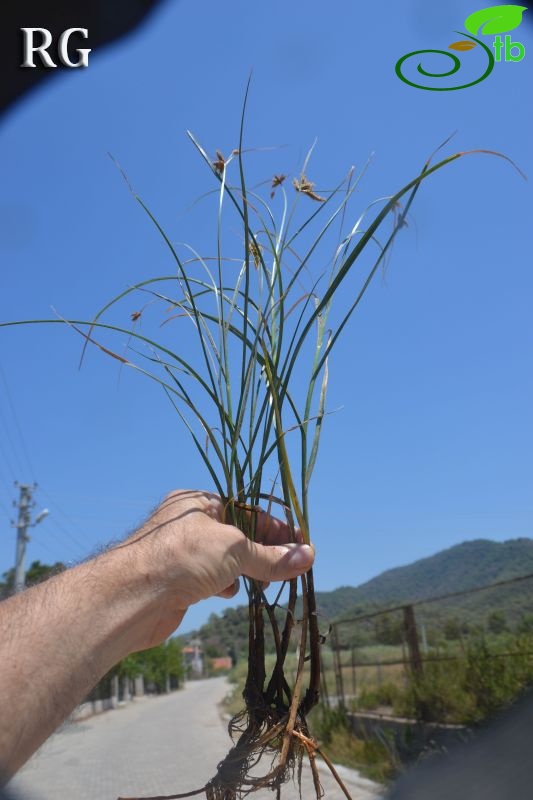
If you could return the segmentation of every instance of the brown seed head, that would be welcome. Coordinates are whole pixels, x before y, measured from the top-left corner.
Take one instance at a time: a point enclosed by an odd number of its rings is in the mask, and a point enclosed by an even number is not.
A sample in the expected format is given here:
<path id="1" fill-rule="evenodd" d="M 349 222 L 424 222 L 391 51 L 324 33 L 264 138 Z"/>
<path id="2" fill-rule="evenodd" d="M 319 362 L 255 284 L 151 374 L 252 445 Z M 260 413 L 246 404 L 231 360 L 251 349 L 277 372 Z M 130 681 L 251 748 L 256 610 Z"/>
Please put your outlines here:
<path id="1" fill-rule="evenodd" d="M 319 202 L 324 202 L 325 198 L 320 196 L 313 191 L 315 184 L 307 179 L 307 177 L 302 173 L 299 179 L 295 178 L 293 180 L 293 185 L 296 190 L 297 191 L 305 194 L 312 199 Z"/>
<path id="2" fill-rule="evenodd" d="M 211 164 L 218 173 L 222 173 L 226 164 L 226 160 L 220 151 L 216 149 L 216 159 Z"/>

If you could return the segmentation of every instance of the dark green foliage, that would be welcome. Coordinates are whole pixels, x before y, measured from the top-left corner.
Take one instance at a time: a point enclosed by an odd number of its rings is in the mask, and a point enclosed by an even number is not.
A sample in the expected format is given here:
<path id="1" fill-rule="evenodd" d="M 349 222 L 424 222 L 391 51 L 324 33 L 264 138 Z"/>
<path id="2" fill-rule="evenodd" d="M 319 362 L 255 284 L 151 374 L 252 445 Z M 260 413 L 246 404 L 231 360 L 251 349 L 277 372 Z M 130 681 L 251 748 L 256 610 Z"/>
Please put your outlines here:
<path id="1" fill-rule="evenodd" d="M 322 705 L 314 709 L 312 720 L 312 727 L 313 733 L 319 740 L 322 744 L 327 745 L 331 743 L 333 732 L 340 729 L 347 731 L 349 727 L 348 719 L 346 711 L 340 707 L 331 709 Z"/>
<path id="2" fill-rule="evenodd" d="M 139 676 L 144 676 L 145 687 L 150 687 L 160 694 L 168 690 L 169 684 L 174 687 L 178 687 L 184 676 L 184 668 L 182 654 L 182 642 L 177 638 L 172 638 L 151 649 L 131 654 L 119 662 L 93 689 L 90 694 L 91 699 L 109 698 L 111 690 L 111 678 L 117 675 L 120 679 L 127 678 L 132 680 Z"/>
<path id="3" fill-rule="evenodd" d="M 66 569 L 62 562 L 57 562 L 52 565 L 42 564 L 39 560 L 35 560 L 31 564 L 26 573 L 26 586 L 31 586 L 41 582 Z M 8 596 L 13 592 L 15 575 L 15 569 L 12 568 L 3 574 L 3 581 L 0 581 L 0 598 L 4 598 Z"/>
<path id="4" fill-rule="evenodd" d="M 376 709 L 381 706 L 388 706 L 393 708 L 399 704 L 402 696 L 402 691 L 397 684 L 388 681 L 369 689 L 365 687 L 357 697 L 357 709 L 366 710 Z"/>
<path id="5" fill-rule="evenodd" d="M 533 634 L 533 614 L 528 614 L 526 613 L 521 616 L 516 626 L 516 634 Z"/>
<path id="6" fill-rule="evenodd" d="M 446 641 L 456 641 L 461 639 L 463 635 L 468 635 L 469 631 L 469 627 L 466 623 L 462 622 L 456 617 L 452 617 L 445 621 L 442 627 L 442 632 Z"/>
<path id="7" fill-rule="evenodd" d="M 505 632 L 508 628 L 505 614 L 500 611 L 494 611 L 489 615 L 487 623 L 487 628 L 490 633 L 497 635 Z"/>
<path id="8" fill-rule="evenodd" d="M 176 683 L 183 679 L 184 673 L 181 645 L 177 639 L 171 639 L 156 647 L 129 656 L 118 665 L 118 669 L 124 671 L 132 677 L 139 674 L 143 675 L 146 683 L 153 684 L 158 692 L 166 692 L 167 684 L 167 678 L 174 678 Z"/>
<path id="9" fill-rule="evenodd" d="M 465 690 L 474 700 L 474 713 L 470 721 L 477 721 L 487 718 L 516 698 L 521 691 L 533 681 L 533 656 L 529 655 L 533 650 L 533 641 L 525 636 L 515 640 L 511 639 L 505 642 L 497 649 L 489 648 L 485 640 L 481 640 L 468 648 L 465 674 L 463 683 Z M 500 654 L 506 651 L 522 653 L 519 657 L 508 658 Z"/>
<path id="10" fill-rule="evenodd" d="M 375 781 L 384 783 L 391 779 L 399 771 L 399 763 L 394 745 L 385 735 L 381 739 L 356 737 L 351 730 L 346 712 L 340 709 L 331 709 L 320 706 L 313 711 L 311 721 L 311 729 L 313 734 L 324 747 L 329 757 L 337 762 L 359 770 L 365 776 Z"/>
<path id="11" fill-rule="evenodd" d="M 393 615 L 385 614 L 376 618 L 374 623 L 375 627 L 375 641 L 380 644 L 389 645 L 397 645 L 402 644 L 404 637 L 404 630 L 402 620 L 398 615 Z"/>
<path id="12" fill-rule="evenodd" d="M 489 643 L 485 638 L 473 640 L 462 650 L 444 650 L 429 655 L 441 657 L 442 661 L 426 661 L 422 677 L 408 676 L 405 688 L 389 683 L 363 691 L 357 699 L 356 707 L 360 710 L 373 709 L 385 705 L 390 706 L 397 716 L 412 718 L 423 718 L 427 721 L 472 725 L 487 719 L 516 699 L 522 690 L 533 683 L 533 636 L 508 636 Z"/>
<path id="13" fill-rule="evenodd" d="M 389 709 L 395 716 L 434 722 L 462 724 L 472 727 L 484 722 L 517 700 L 522 691 L 533 684 L 533 633 L 519 636 L 507 633 L 499 636 L 473 639 L 466 645 L 459 643 L 429 654 L 442 660 L 426 661 L 422 675 L 417 677 L 407 674 L 398 682 L 387 681 L 377 685 L 365 686 L 351 707 L 359 712 Z M 313 716 L 313 730 L 332 752 L 337 754 L 341 762 L 361 768 L 364 773 L 379 780 L 390 778 L 399 770 L 400 753 L 380 727 L 379 732 L 374 731 L 365 742 L 350 734 L 348 718 L 340 709 L 325 709 Z"/>

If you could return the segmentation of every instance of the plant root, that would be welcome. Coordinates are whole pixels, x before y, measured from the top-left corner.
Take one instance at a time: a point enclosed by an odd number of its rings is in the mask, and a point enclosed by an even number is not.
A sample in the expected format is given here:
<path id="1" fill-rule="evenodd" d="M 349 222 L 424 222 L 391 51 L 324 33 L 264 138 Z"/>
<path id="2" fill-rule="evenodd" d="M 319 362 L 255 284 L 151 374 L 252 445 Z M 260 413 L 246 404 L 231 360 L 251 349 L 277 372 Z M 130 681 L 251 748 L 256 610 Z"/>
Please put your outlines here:
<path id="1" fill-rule="evenodd" d="M 120 798 L 117 800 L 179 800 L 202 795 L 208 800 L 242 800 L 257 790 L 267 788 L 276 793 L 277 800 L 281 799 L 281 787 L 291 779 L 296 780 L 301 795 L 301 779 L 304 756 L 307 756 L 312 774 L 316 800 L 324 796 L 316 763 L 317 753 L 323 757 L 333 776 L 349 800 L 350 795 L 331 763 L 321 752 L 316 741 L 310 734 L 306 718 L 319 699 L 320 677 L 320 641 L 315 601 L 312 570 L 301 576 L 302 618 L 299 622 L 299 654 L 294 687 L 289 686 L 284 673 L 285 660 L 296 624 L 297 579 L 289 580 L 289 598 L 282 630 L 274 612 L 277 604 L 267 604 L 261 583 L 249 579 L 249 627 L 248 672 L 243 695 L 246 707 L 229 722 L 229 732 L 234 744 L 224 759 L 218 764 L 215 776 L 204 786 L 194 791 L 147 798 Z M 271 625 L 276 651 L 276 662 L 269 680 L 265 673 L 265 620 Z M 271 763 L 267 773 L 260 776 L 253 774 L 263 757 Z M 303 685 L 305 664 L 309 662 L 309 681 L 306 690 Z M 311 655 L 306 656 L 308 642 Z"/>
<path id="2" fill-rule="evenodd" d="M 288 718 L 287 714 L 274 725 L 270 719 L 270 726 L 264 731 L 252 735 L 248 729 L 242 732 L 237 742 L 227 755 L 218 765 L 216 774 L 205 786 L 189 792 L 140 798 L 131 798 L 121 797 L 116 800 L 180 800 L 201 795 L 205 796 L 206 800 L 241 800 L 259 789 L 266 788 L 276 791 L 276 797 L 280 798 L 281 788 L 289 779 L 294 778 L 296 773 L 298 786 L 301 793 L 301 777 L 304 754 L 308 756 L 317 800 L 324 796 L 324 791 L 320 782 L 316 760 L 317 754 L 322 758 L 347 799 L 351 800 L 350 794 L 331 761 L 321 749 L 315 738 L 310 735 L 305 720 L 298 720 L 290 735 L 290 743 L 285 760 L 280 757 L 279 763 L 275 764 L 276 759 L 280 752 L 280 741 L 284 740 Z M 268 752 L 273 757 L 270 771 L 262 777 L 254 777 L 249 773 Z M 246 712 L 242 712 L 230 722 L 230 730 L 235 731 Z"/>

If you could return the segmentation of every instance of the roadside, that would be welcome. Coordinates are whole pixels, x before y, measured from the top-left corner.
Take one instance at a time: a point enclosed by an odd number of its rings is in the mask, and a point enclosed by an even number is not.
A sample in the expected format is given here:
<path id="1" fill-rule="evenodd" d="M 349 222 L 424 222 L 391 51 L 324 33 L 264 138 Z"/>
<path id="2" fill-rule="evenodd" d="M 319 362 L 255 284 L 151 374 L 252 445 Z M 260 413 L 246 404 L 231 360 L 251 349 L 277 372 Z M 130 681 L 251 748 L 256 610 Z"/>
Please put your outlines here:
<path id="1" fill-rule="evenodd" d="M 53 735 L 12 781 L 9 787 L 24 800 L 110 800 L 115 800 L 119 795 L 134 796 L 166 794 L 197 789 L 211 778 L 218 762 L 224 757 L 230 745 L 230 739 L 221 722 L 217 707 L 228 692 L 228 684 L 224 678 L 189 683 L 184 690 L 161 696 L 136 700 L 110 713 L 104 713 L 83 721 L 69 724 Z M 381 787 L 363 779 L 351 770 L 342 775 L 354 800 L 377 800 Z M 321 771 L 326 799 L 341 800 L 344 796 L 330 776 Z M 302 798 L 313 797 L 312 781 L 308 770 L 304 770 L 302 781 Z M 289 784 L 283 790 L 283 800 L 298 800 L 298 788 Z M 272 791 L 259 791 L 254 796 L 258 800 L 272 800 Z"/>

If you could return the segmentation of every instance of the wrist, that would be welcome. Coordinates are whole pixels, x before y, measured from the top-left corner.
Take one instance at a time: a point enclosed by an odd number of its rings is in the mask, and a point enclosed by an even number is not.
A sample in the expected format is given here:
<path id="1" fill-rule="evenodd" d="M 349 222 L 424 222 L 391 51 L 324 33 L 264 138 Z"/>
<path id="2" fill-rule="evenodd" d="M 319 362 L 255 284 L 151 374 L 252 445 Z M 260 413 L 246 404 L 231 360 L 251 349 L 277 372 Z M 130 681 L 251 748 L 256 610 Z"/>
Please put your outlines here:
<path id="1" fill-rule="evenodd" d="M 177 588 L 182 583 L 177 575 L 171 581 L 163 573 L 161 564 L 168 566 L 175 558 L 175 553 L 165 551 L 164 543 L 160 542 L 158 547 L 154 548 L 153 540 L 148 544 L 142 536 L 136 539 L 130 539 L 87 564 L 98 584 L 99 609 L 104 621 L 100 629 L 100 638 L 97 646 L 106 664 L 105 671 L 129 654 L 154 647 L 167 639 L 181 622 L 188 605 Z"/>

